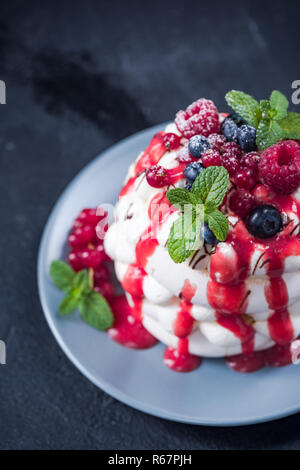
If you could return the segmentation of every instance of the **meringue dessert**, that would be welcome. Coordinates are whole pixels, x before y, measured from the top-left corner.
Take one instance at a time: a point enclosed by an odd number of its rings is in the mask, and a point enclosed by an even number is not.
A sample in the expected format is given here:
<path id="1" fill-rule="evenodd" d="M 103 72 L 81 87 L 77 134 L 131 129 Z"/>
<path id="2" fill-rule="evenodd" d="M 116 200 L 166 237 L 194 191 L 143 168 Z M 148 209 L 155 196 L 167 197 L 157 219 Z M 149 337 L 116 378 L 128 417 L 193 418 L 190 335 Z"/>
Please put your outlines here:
<path id="1" fill-rule="evenodd" d="M 130 315 L 146 329 L 152 336 L 166 345 L 164 360 L 167 366 L 178 371 L 189 371 L 199 366 L 202 358 L 225 358 L 229 366 L 238 371 L 250 372 L 265 366 L 281 366 L 291 363 L 291 342 L 300 335 L 300 189 L 300 122 L 298 114 L 287 111 L 288 103 L 281 93 L 274 91 L 269 99 L 260 102 L 241 92 L 231 91 L 226 96 L 227 103 L 235 110 L 232 114 L 219 113 L 212 101 L 201 98 L 176 115 L 175 121 L 154 136 L 146 149 L 141 152 L 130 166 L 115 209 L 115 219 L 108 229 L 104 241 L 105 251 L 113 261 L 116 274 L 124 290 L 130 309 Z M 187 210 L 188 205 L 195 216 L 198 206 L 202 207 L 200 222 L 192 238 L 197 242 L 191 249 L 187 241 L 189 229 L 184 227 L 181 239 L 174 238 L 174 232 Z"/>

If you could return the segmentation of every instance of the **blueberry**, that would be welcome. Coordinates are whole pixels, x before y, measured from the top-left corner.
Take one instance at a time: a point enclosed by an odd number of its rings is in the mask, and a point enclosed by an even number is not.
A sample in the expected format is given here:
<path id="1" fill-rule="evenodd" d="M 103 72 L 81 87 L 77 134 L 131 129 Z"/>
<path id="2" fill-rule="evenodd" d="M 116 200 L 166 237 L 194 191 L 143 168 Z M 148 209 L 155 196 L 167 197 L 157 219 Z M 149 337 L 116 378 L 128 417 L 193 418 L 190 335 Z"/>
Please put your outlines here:
<path id="1" fill-rule="evenodd" d="M 231 113 L 228 117 L 230 119 L 234 121 L 237 125 L 239 127 L 244 124 L 246 124 L 246 123 L 241 116 L 240 117 L 237 113 L 233 112 L 235 113 Z"/>
<path id="2" fill-rule="evenodd" d="M 188 150 L 191 155 L 195 158 L 200 158 L 204 152 L 210 148 L 209 140 L 205 137 L 200 135 L 194 135 L 189 141 L 188 146 Z"/>
<path id="3" fill-rule="evenodd" d="M 251 213 L 248 219 L 247 224 L 247 228 L 250 233 L 254 236 L 261 239 L 273 237 L 282 229 L 283 225 L 281 216 L 278 210 L 274 206 L 268 205 L 260 205 L 255 208 Z"/>
<path id="4" fill-rule="evenodd" d="M 192 186 L 193 182 L 203 169 L 204 168 L 201 164 L 200 162 L 193 162 L 188 165 L 187 166 L 184 171 L 184 176 L 186 177 L 187 181 L 186 189 L 187 188 L 188 190 L 187 185 L 188 185 Z"/>
<path id="5" fill-rule="evenodd" d="M 203 234 L 204 242 L 211 245 L 215 245 L 219 242 L 213 233 L 209 228 L 208 224 L 206 223 L 204 223 L 203 230 Z"/>
<path id="6" fill-rule="evenodd" d="M 238 130 L 238 126 L 234 120 L 229 117 L 227 117 L 223 122 L 221 126 L 221 131 L 227 141 L 234 142 L 238 142 L 237 136 Z"/>
<path id="7" fill-rule="evenodd" d="M 250 125 L 246 124 L 243 124 L 242 126 L 238 128 L 237 133 L 238 142 L 240 146 L 244 152 L 251 152 L 256 150 L 257 149 L 256 144 L 256 129 Z"/>

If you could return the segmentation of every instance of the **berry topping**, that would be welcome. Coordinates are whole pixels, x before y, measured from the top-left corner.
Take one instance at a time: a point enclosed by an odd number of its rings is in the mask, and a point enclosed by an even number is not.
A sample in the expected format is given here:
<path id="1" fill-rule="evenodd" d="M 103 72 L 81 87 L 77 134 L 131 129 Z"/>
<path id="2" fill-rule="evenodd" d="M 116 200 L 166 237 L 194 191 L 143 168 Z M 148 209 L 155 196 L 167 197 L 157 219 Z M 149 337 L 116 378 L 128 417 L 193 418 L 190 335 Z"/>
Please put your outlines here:
<path id="1" fill-rule="evenodd" d="M 88 225 L 84 225 L 83 227 L 79 227 L 74 230 L 69 234 L 68 239 L 68 244 L 73 248 L 83 246 L 92 241 L 95 236 L 95 230 L 92 226 Z"/>
<path id="2" fill-rule="evenodd" d="M 226 357 L 226 362 L 229 367 L 237 372 L 247 373 L 257 371 L 265 366 L 265 360 L 263 351 L 254 351 L 249 354 L 243 354 Z"/>
<path id="3" fill-rule="evenodd" d="M 168 170 L 158 165 L 157 165 L 150 167 L 146 172 L 146 178 L 149 185 L 156 188 L 160 188 L 164 186 L 166 186 L 170 184 L 170 179 L 168 174 Z"/>
<path id="4" fill-rule="evenodd" d="M 210 148 L 209 140 L 205 137 L 200 135 L 194 135 L 190 140 L 188 146 L 188 150 L 191 155 L 195 158 L 200 158 L 204 152 Z"/>
<path id="5" fill-rule="evenodd" d="M 80 252 L 76 251 L 71 251 L 68 255 L 68 262 L 70 265 L 76 272 L 81 270 L 85 266 L 83 266 L 80 254 Z"/>
<path id="6" fill-rule="evenodd" d="M 271 348 L 265 351 L 265 357 L 266 365 L 274 367 L 280 367 L 288 365 L 292 363 L 292 356 L 291 345 L 289 342 L 288 344 L 282 345 L 277 344 L 275 345 Z"/>
<path id="7" fill-rule="evenodd" d="M 222 163 L 221 157 L 219 152 L 215 150 L 210 149 L 205 152 L 204 153 L 201 160 L 204 167 L 215 166 L 220 166 Z"/>
<path id="8" fill-rule="evenodd" d="M 248 168 L 245 168 L 240 171 L 239 171 L 235 174 L 234 181 L 237 187 L 250 190 L 256 184 L 257 180 L 257 176 L 258 176 L 256 172 Z"/>
<path id="9" fill-rule="evenodd" d="M 109 301 L 113 299 L 115 293 L 115 289 L 113 285 L 109 282 L 107 281 L 103 281 L 103 282 L 94 287 L 94 290 L 99 293 L 105 297 L 107 301 Z"/>
<path id="10" fill-rule="evenodd" d="M 209 136 L 208 139 L 210 146 L 211 149 L 221 152 L 223 147 L 226 142 L 226 140 L 224 136 L 219 134 L 214 133 Z"/>
<path id="11" fill-rule="evenodd" d="M 97 215 L 97 209 L 95 208 L 86 208 L 88 209 L 83 209 L 80 213 L 75 222 L 79 222 L 83 225 L 89 225 L 96 226 L 99 221 L 103 218 L 105 214 L 101 215 Z"/>
<path id="12" fill-rule="evenodd" d="M 247 222 L 247 227 L 249 232 L 254 236 L 258 238 L 269 238 L 274 236 L 281 230 L 283 225 L 281 216 L 277 209 L 273 206 L 269 205 L 260 205 L 255 208 L 251 213 Z"/>
<path id="13" fill-rule="evenodd" d="M 237 129 L 237 139 L 239 144 L 244 152 L 248 152 L 255 151 L 256 149 L 256 129 L 253 127 L 247 124 L 243 124 L 242 126 Z"/>
<path id="14" fill-rule="evenodd" d="M 198 134 L 208 137 L 209 134 L 219 132 L 219 118 L 218 111 L 213 102 L 206 99 L 202 98 L 189 105 L 186 111 L 179 111 L 176 115 L 175 122 L 178 128 L 184 137 L 188 138 L 188 139 Z"/>
<path id="15" fill-rule="evenodd" d="M 187 181 L 187 185 L 186 186 L 189 190 L 193 183 L 196 178 L 200 173 L 203 169 L 203 167 L 201 163 L 199 162 L 192 162 L 185 168 L 184 173 L 185 178 L 186 177 Z"/>
<path id="16" fill-rule="evenodd" d="M 163 142 L 165 146 L 169 151 L 177 149 L 180 145 L 180 138 L 177 134 L 171 133 L 166 133 L 163 137 Z"/>
<path id="17" fill-rule="evenodd" d="M 221 126 L 221 131 L 227 141 L 235 142 L 239 141 L 237 140 L 237 136 L 238 126 L 234 121 L 229 115 L 223 122 Z"/>
<path id="18" fill-rule="evenodd" d="M 215 245 L 219 242 L 213 233 L 209 228 L 208 224 L 206 223 L 204 223 L 203 230 L 203 234 L 204 242 L 211 245 Z"/>
<path id="19" fill-rule="evenodd" d="M 190 154 L 186 145 L 179 150 L 177 158 L 180 163 L 184 163 L 187 164 L 193 161 L 193 157 Z"/>
<path id="20" fill-rule="evenodd" d="M 290 140 L 286 140 L 278 143 L 268 148 L 262 154 L 259 163 L 259 171 L 260 177 L 264 184 L 266 185 L 276 192 L 280 193 L 289 194 L 296 190 L 300 184 L 300 146 L 297 142 Z"/>
<path id="21" fill-rule="evenodd" d="M 225 167 L 231 177 L 233 177 L 239 168 L 239 160 L 235 155 L 225 154 L 224 156 L 223 154 L 221 161 L 221 165 Z"/>
<path id="22" fill-rule="evenodd" d="M 260 157 L 259 153 L 255 152 L 252 152 L 248 153 L 243 156 L 242 157 L 240 161 L 240 166 L 243 168 L 248 168 L 258 173 L 258 163 L 260 159 Z"/>
<path id="23" fill-rule="evenodd" d="M 250 213 L 254 208 L 256 204 L 254 196 L 248 192 L 244 190 L 236 190 L 230 195 L 229 202 L 229 206 L 230 210 L 243 219 L 247 218 Z"/>
<path id="24" fill-rule="evenodd" d="M 81 252 L 80 257 L 82 264 L 86 267 L 90 268 L 94 268 L 98 267 L 103 260 L 103 255 L 100 250 L 87 248 Z"/>

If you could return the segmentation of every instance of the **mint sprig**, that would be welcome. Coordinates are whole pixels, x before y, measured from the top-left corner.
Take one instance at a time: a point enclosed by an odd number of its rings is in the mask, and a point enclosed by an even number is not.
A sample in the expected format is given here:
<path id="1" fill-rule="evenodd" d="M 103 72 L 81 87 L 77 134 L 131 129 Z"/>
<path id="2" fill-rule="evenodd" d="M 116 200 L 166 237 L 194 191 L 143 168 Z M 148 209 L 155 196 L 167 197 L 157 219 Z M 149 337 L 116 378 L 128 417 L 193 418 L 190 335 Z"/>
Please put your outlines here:
<path id="1" fill-rule="evenodd" d="M 282 93 L 276 90 L 272 92 L 269 100 L 261 100 L 259 104 L 254 98 L 240 91 L 233 90 L 227 93 L 225 98 L 229 106 L 236 112 L 249 124 L 257 129 L 256 142 L 258 149 L 262 151 L 283 139 L 300 139 L 300 117 L 298 113 L 288 112 L 288 100 Z"/>
<path id="2" fill-rule="evenodd" d="M 82 319 L 95 328 L 101 330 L 105 330 L 109 328 L 113 325 L 113 315 L 109 305 L 103 296 L 92 289 L 89 284 L 89 278 L 88 271 L 84 269 L 76 273 L 68 264 L 60 260 L 56 260 L 51 263 L 50 268 L 50 276 L 55 285 L 66 294 L 59 306 L 59 313 L 66 316 L 78 308 Z"/>
<path id="3" fill-rule="evenodd" d="M 172 189 L 167 192 L 167 196 L 170 203 L 181 209 L 181 215 L 173 224 L 171 228 L 168 240 L 168 251 L 172 259 L 177 263 L 181 263 L 191 256 L 196 250 L 200 248 L 203 236 L 203 223 L 207 222 L 211 230 L 219 241 L 225 241 L 228 235 L 229 227 L 227 219 L 224 215 L 218 208 L 222 203 L 228 188 L 229 182 L 229 176 L 227 171 L 223 166 L 217 167 L 212 166 L 203 170 L 194 181 L 191 191 L 181 188 Z"/>

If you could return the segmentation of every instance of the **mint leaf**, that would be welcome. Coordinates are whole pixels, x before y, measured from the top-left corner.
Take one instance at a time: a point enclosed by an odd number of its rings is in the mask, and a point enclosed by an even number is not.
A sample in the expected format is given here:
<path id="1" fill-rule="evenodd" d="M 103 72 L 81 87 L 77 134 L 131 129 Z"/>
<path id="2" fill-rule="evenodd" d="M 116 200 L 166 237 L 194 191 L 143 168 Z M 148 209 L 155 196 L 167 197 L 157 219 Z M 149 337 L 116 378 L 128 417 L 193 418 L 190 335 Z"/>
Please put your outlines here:
<path id="1" fill-rule="evenodd" d="M 85 290 L 89 288 L 89 279 L 88 272 L 86 269 L 80 270 L 82 271 L 77 272 L 73 280 L 72 286 L 76 289 L 81 293 L 85 291 Z"/>
<path id="2" fill-rule="evenodd" d="M 262 114 L 262 118 L 267 117 L 269 117 L 269 113 L 270 109 L 271 109 L 269 100 L 261 100 L 260 103 L 260 109 Z"/>
<path id="3" fill-rule="evenodd" d="M 270 100 L 271 114 L 274 110 L 274 114 L 272 114 L 273 119 L 278 120 L 282 119 L 283 118 L 287 115 L 287 111 L 289 104 L 289 103 L 286 97 L 280 92 L 276 90 L 275 90 L 271 93 Z"/>
<path id="4" fill-rule="evenodd" d="M 210 203 L 217 207 L 221 205 L 227 191 L 229 183 L 229 176 L 227 171 L 224 167 L 220 166 L 211 166 L 202 171 L 198 176 L 194 182 L 192 188 L 192 193 L 196 196 L 199 201 L 201 200 L 205 205 Z"/>
<path id="5" fill-rule="evenodd" d="M 50 276 L 54 284 L 60 289 L 66 292 L 71 288 L 75 275 L 75 273 L 71 267 L 66 263 L 60 260 L 56 260 L 51 263 L 50 268 Z"/>
<path id="6" fill-rule="evenodd" d="M 288 112 L 287 116 L 280 121 L 279 122 L 282 132 L 282 137 L 288 139 L 300 139 L 300 116 L 298 113 L 292 112 Z"/>
<path id="7" fill-rule="evenodd" d="M 186 210 L 173 224 L 170 231 L 167 247 L 170 255 L 174 262 L 181 263 L 191 256 L 193 252 L 200 248 L 201 244 L 201 228 L 203 224 L 203 220 L 204 216 L 203 211 L 203 206 L 199 206 L 198 210 L 191 206 L 188 211 Z"/>
<path id="8" fill-rule="evenodd" d="M 225 241 L 227 237 L 229 229 L 229 226 L 228 221 L 224 214 L 217 209 L 214 210 L 207 213 L 205 212 L 204 218 L 207 223 L 217 239 L 221 241 Z"/>
<path id="9" fill-rule="evenodd" d="M 225 95 L 225 98 L 229 106 L 245 120 L 249 124 L 256 128 L 257 128 L 261 116 L 261 112 L 259 104 L 253 97 L 244 93 L 240 91 L 232 90 Z"/>
<path id="10" fill-rule="evenodd" d="M 269 118 L 263 118 L 260 122 L 257 131 L 256 136 L 256 140 L 257 146 L 259 150 L 264 150 L 269 147 L 275 144 L 283 137 L 283 133 L 281 127 L 278 122 Z"/>
<path id="11" fill-rule="evenodd" d="M 79 303 L 79 308 L 80 314 L 83 320 L 91 326 L 99 330 L 106 330 L 112 326 L 114 320 L 113 315 L 111 309 L 109 305 L 103 296 L 96 292 L 91 290 L 90 292 L 83 296 Z"/>
<path id="12" fill-rule="evenodd" d="M 196 202 L 195 198 L 191 192 L 186 189 L 180 188 L 176 188 L 169 190 L 166 195 L 171 205 L 175 206 L 179 206 L 183 211 L 184 205 L 188 204 L 192 204 L 196 203 Z"/>
<path id="13" fill-rule="evenodd" d="M 79 298 L 74 296 L 73 294 L 69 294 L 63 299 L 59 306 L 59 312 L 61 315 L 65 315 L 69 314 L 75 310 L 78 307 L 79 303 Z"/>

